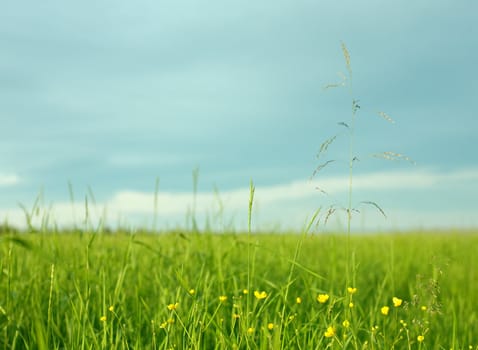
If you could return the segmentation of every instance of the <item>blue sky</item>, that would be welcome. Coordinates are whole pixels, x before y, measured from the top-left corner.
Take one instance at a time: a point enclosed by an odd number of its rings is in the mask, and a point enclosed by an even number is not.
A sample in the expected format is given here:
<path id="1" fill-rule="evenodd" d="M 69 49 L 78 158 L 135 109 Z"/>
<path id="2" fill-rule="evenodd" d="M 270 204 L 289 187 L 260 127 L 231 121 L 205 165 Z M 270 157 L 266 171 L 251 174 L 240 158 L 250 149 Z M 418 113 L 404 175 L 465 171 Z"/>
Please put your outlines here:
<path id="1" fill-rule="evenodd" d="M 200 168 L 195 212 L 202 226 L 206 217 L 217 230 L 229 224 L 240 230 L 247 220 L 248 185 L 251 178 L 256 185 L 254 217 L 255 229 L 300 228 L 315 209 L 331 205 L 342 206 L 347 204 L 348 146 L 347 131 L 336 123 L 350 120 L 351 103 L 347 88 L 323 89 L 325 85 L 340 81 L 340 72 L 347 73 L 340 45 L 344 41 L 350 53 L 353 72 L 353 94 L 360 104 L 356 122 L 354 152 L 360 160 L 355 163 L 354 206 L 368 200 L 378 203 L 388 215 L 386 220 L 375 209 L 361 206 L 353 221 L 356 230 L 385 229 L 475 227 L 478 195 L 477 117 L 475 105 L 478 97 L 478 35 L 475 22 L 478 5 L 475 1 L 388 1 L 278 1 L 244 2 L 234 1 L 85 1 L 74 3 L 55 1 L 21 1 L 4 3 L 0 15 L 0 118 L 3 132 L 0 141 L 0 218 L 19 226 L 25 223 L 18 202 L 30 208 L 40 193 L 43 210 L 36 220 L 48 214 L 50 222 L 63 225 L 82 222 L 85 195 L 89 198 L 92 222 L 102 216 L 109 225 L 153 226 L 155 178 L 160 180 L 156 219 L 157 228 L 184 226 L 188 210 L 193 207 L 192 171 Z M 315 157 L 323 141 L 338 134 L 324 159 L 335 159 L 311 181 L 312 170 L 322 162 Z M 369 155 L 386 151 L 404 153 L 416 163 L 379 160 Z M 344 227 L 344 215 L 338 215 L 328 227 Z M 377 115 L 382 110 L 396 120 L 393 125 Z M 73 185 L 74 200 L 69 196 L 68 183 Z M 315 189 L 324 188 L 326 195 Z"/>

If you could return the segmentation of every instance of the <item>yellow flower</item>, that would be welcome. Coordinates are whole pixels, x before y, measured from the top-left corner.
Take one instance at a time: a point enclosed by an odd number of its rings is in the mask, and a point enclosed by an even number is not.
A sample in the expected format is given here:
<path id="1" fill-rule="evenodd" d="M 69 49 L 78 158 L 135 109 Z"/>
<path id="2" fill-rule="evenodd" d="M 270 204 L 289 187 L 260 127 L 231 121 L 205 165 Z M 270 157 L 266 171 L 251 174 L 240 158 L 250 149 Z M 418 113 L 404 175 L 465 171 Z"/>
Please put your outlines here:
<path id="1" fill-rule="evenodd" d="M 260 292 L 256 290 L 255 292 L 254 290 L 254 295 L 257 299 L 262 300 L 260 299 L 265 299 L 267 297 L 267 293 L 264 291 Z"/>
<path id="2" fill-rule="evenodd" d="M 194 295 L 196 293 L 195 289 L 191 289 L 187 292 L 191 295 Z"/>
<path id="3" fill-rule="evenodd" d="M 328 338 L 335 336 L 336 332 L 335 328 L 331 326 L 329 326 L 324 334 L 325 337 Z"/>
<path id="4" fill-rule="evenodd" d="M 388 315 L 389 311 L 389 307 L 387 306 L 383 306 L 381 309 L 381 313 L 384 315 Z"/>
<path id="5" fill-rule="evenodd" d="M 109 307 L 109 311 L 112 312 L 114 311 L 114 306 L 113 305 Z"/>
<path id="6" fill-rule="evenodd" d="M 234 313 L 233 316 L 234 319 L 239 319 L 240 318 L 240 314 L 238 314 Z"/>
<path id="7" fill-rule="evenodd" d="M 252 327 L 250 327 L 247 329 L 247 333 L 250 335 L 252 335 L 255 331 L 256 330 Z"/>
<path id="8" fill-rule="evenodd" d="M 427 309 L 427 306 L 421 306 L 421 310 L 424 311 L 428 310 Z"/>
<path id="9" fill-rule="evenodd" d="M 344 328 L 348 328 L 350 326 L 350 322 L 348 320 L 344 320 L 342 324 Z"/>
<path id="10" fill-rule="evenodd" d="M 299 304 L 303 303 L 302 302 L 302 301 L 301 297 L 297 297 L 296 299 L 296 303 Z"/>
<path id="11" fill-rule="evenodd" d="M 179 303 L 174 303 L 176 304 L 170 304 L 167 306 L 168 310 L 172 311 L 177 309 L 179 305 Z"/>
<path id="12" fill-rule="evenodd" d="M 417 338 L 418 343 L 419 342 L 423 342 L 425 338 L 423 335 L 419 335 Z"/>
<path id="13" fill-rule="evenodd" d="M 172 318 L 168 318 L 167 323 L 172 324 L 176 321 Z"/>
<path id="14" fill-rule="evenodd" d="M 347 290 L 349 294 L 355 294 L 357 292 L 357 288 L 353 287 L 348 287 Z"/>
<path id="15" fill-rule="evenodd" d="M 394 305 L 394 307 L 398 307 L 402 305 L 403 300 L 399 298 L 395 297 L 394 298 L 393 296 L 392 301 Z"/>
<path id="16" fill-rule="evenodd" d="M 219 297 L 219 301 L 222 302 L 226 302 L 227 300 L 227 296 L 222 295 L 220 296 Z"/>
<path id="17" fill-rule="evenodd" d="M 328 301 L 329 297 L 329 295 L 327 294 L 319 294 L 317 298 L 317 301 L 320 303 L 326 303 Z"/>
<path id="18" fill-rule="evenodd" d="M 267 327 L 270 331 L 271 330 L 274 328 L 274 324 L 272 323 L 268 323 Z"/>
<path id="19" fill-rule="evenodd" d="M 245 295 L 249 293 L 248 289 L 243 289 L 243 294 L 245 294 Z"/>
<path id="20" fill-rule="evenodd" d="M 160 325 L 161 330 L 162 329 L 165 329 L 166 328 L 168 324 L 167 321 L 166 322 L 162 322 Z"/>
<path id="21" fill-rule="evenodd" d="M 353 308 L 354 307 L 354 303 L 352 302 L 349 303 L 349 308 Z"/>
<path id="22" fill-rule="evenodd" d="M 106 322 L 107 318 L 106 316 L 101 316 L 100 319 L 101 322 Z"/>

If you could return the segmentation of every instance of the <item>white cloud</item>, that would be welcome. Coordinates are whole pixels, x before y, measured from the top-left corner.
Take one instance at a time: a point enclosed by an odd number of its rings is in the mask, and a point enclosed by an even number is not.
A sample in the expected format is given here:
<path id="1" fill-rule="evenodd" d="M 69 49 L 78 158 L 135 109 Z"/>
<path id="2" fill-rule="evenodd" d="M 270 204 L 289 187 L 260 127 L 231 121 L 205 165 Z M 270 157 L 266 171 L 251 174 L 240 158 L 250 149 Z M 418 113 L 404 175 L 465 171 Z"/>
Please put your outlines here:
<path id="1" fill-rule="evenodd" d="M 13 174 L 0 174 L 0 186 L 5 187 L 9 186 L 13 186 L 19 183 L 20 182 L 20 178 L 17 175 Z"/>
<path id="2" fill-rule="evenodd" d="M 258 228 L 277 224 L 283 228 L 299 228 L 305 223 L 305 219 L 321 204 L 323 197 L 319 196 L 315 187 L 319 186 L 330 194 L 346 196 L 348 176 L 323 178 L 312 181 L 306 180 L 271 186 L 258 186 L 255 191 L 253 220 Z M 222 216 L 218 221 L 236 218 L 235 229 L 244 229 L 247 218 L 249 195 L 249 188 L 239 188 L 219 193 L 209 192 L 198 192 L 195 198 L 191 192 L 159 192 L 157 198 L 157 211 L 159 226 L 167 227 L 184 226 L 186 213 L 192 209 L 195 202 L 195 212 L 199 223 L 204 223 L 207 218 Z M 457 184 L 469 183 L 473 185 L 478 181 L 478 169 L 466 169 L 446 173 L 429 170 L 418 169 L 405 171 L 380 172 L 356 175 L 353 186 L 355 191 L 366 190 L 393 191 L 398 199 L 402 189 L 422 189 L 435 191 L 438 187 L 456 191 Z M 398 207 L 389 212 L 390 221 L 386 221 L 379 213 L 373 210 L 363 209 L 362 220 L 357 220 L 356 226 L 364 228 L 376 227 L 386 227 L 390 229 L 417 226 L 427 227 L 440 226 L 468 226 L 473 223 L 474 207 L 462 211 L 452 207 L 442 207 L 437 213 L 411 207 L 414 201 L 407 201 L 407 207 Z M 89 219 L 95 227 L 102 220 L 113 227 L 119 221 L 141 226 L 151 227 L 155 213 L 155 193 L 128 190 L 122 190 L 117 192 L 109 199 L 95 206 L 90 204 L 88 210 Z M 37 224 L 41 224 L 42 216 L 59 225 L 70 225 L 74 222 L 81 226 L 86 214 L 85 203 L 58 202 L 40 213 L 35 219 Z M 21 226 L 25 225 L 25 216 L 19 208 L 1 212 L 2 217 L 7 217 L 10 223 Z M 468 190 L 463 196 L 470 195 Z"/>

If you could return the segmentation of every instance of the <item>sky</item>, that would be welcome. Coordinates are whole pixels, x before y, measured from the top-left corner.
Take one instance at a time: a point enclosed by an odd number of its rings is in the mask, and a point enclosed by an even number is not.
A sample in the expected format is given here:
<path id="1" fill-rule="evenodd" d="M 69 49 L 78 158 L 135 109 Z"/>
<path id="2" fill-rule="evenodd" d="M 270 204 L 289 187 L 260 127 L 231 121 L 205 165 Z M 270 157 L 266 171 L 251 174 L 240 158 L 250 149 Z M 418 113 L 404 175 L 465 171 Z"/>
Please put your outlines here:
<path id="1" fill-rule="evenodd" d="M 449 1 L 339 1 L 283 0 L 252 2 L 220 0 L 129 1 L 113 0 L 70 2 L 47 0 L 40 2 L 27 0 L 3 3 L 0 15 L 0 220 L 14 226 L 25 227 L 27 212 L 35 225 L 68 226 L 97 225 L 158 229 L 191 228 L 194 217 L 200 229 L 241 230 L 247 226 L 251 180 L 255 187 L 252 217 L 253 230 L 301 230 L 320 208 L 318 230 L 345 229 L 349 194 L 349 158 L 354 156 L 351 204 L 353 210 L 352 226 L 355 231 L 470 228 L 478 226 L 478 164 L 477 145 L 478 57 L 477 2 L 473 0 Z M 407 159 L 387 160 L 374 156 L 386 152 L 407 155 Z M 352 79 L 342 80 L 348 73 L 341 44 L 349 51 Z M 320 146 L 335 136 L 334 142 L 318 157 Z M 352 100 L 359 102 L 352 129 Z M 343 83 L 347 86 L 324 89 L 328 84 Z M 335 208 L 337 213 L 327 218 L 328 208 Z M 384 111 L 394 122 L 379 116 Z"/>

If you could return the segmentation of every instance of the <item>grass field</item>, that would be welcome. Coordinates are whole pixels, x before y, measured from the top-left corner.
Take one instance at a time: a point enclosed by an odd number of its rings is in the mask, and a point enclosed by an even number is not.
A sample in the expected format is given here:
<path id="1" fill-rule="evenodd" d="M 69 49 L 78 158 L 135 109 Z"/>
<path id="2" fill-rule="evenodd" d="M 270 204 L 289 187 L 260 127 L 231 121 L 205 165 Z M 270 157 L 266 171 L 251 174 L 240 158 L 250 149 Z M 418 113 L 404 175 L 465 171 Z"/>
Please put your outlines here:
<path id="1" fill-rule="evenodd" d="M 350 237 L 350 256 L 346 257 L 347 236 L 338 234 L 319 235 L 281 234 L 211 234 L 199 233 L 131 234 L 119 232 L 111 234 L 61 233 L 12 235 L 7 232 L 0 235 L 0 347 L 4 349 L 335 349 L 478 349 L 478 279 L 476 274 L 478 239 L 476 232 L 456 232 L 359 235 Z M 349 282 L 345 275 L 347 261 L 351 267 Z"/>
<path id="2" fill-rule="evenodd" d="M 352 215 L 359 210 L 352 206 L 354 167 L 358 158 L 354 152 L 356 115 L 361 108 L 353 93 L 350 54 L 343 42 L 341 47 L 348 72 L 338 84 L 329 84 L 325 88 L 346 87 L 350 97 L 351 111 L 349 121 L 338 121 L 341 131 L 324 141 L 317 155 L 318 163 L 312 178 L 334 160 L 326 152 L 341 134 L 347 137 L 348 160 L 346 169 L 349 175 L 346 205 L 333 204 L 324 209 L 325 217 L 318 217 L 318 209 L 308 226 L 323 225 L 336 210 L 347 215 L 347 229 L 341 234 L 311 234 L 308 228 L 302 233 L 252 234 L 251 227 L 254 186 L 251 179 L 247 233 L 200 233 L 195 217 L 198 170 L 193 171 L 193 205 L 188 215 L 192 232 L 173 232 L 158 234 L 143 232 L 87 232 L 58 232 L 45 216 L 37 233 L 21 234 L 4 227 L 0 232 L 0 349 L 282 349 L 478 349 L 478 278 L 476 274 L 478 243 L 478 232 L 418 232 L 357 235 L 351 232 Z M 405 155 L 387 151 L 372 156 L 395 161 L 414 162 Z M 24 207 L 28 231 L 33 231 L 32 216 L 40 211 L 37 199 L 31 212 Z M 85 201 L 85 228 L 89 226 L 88 195 Z M 391 123 L 395 122 L 385 112 L 378 112 L 379 117 Z M 157 213 L 158 177 L 155 189 L 154 212 Z M 362 200 L 384 214 L 382 208 L 374 202 Z M 68 185 L 73 205 L 74 201 L 72 186 Z"/>

